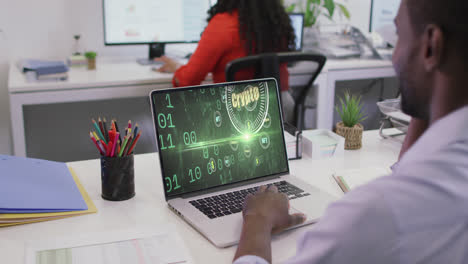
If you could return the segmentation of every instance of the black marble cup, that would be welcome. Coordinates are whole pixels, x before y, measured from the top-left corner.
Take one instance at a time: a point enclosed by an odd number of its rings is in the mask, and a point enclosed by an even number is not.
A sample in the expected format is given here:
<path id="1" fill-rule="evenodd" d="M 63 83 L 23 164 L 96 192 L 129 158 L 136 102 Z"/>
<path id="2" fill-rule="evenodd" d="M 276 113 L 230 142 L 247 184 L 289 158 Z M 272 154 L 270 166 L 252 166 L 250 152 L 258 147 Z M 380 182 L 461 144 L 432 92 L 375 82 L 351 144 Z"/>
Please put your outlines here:
<path id="1" fill-rule="evenodd" d="M 101 169 L 102 197 L 107 200 L 116 201 L 120 201 L 127 200 L 135 196 L 134 164 L 134 154 L 122 157 L 101 157 Z"/>

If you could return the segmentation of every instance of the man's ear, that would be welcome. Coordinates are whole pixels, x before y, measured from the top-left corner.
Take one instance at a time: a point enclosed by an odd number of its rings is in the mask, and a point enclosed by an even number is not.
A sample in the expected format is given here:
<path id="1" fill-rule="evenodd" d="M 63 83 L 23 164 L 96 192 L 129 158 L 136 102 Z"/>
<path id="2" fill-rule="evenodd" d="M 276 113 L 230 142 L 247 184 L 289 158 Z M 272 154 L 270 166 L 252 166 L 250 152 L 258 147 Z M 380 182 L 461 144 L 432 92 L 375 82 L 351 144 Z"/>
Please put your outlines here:
<path id="1" fill-rule="evenodd" d="M 424 54 L 424 66 L 427 71 L 432 71 L 438 68 L 443 62 L 444 55 L 445 49 L 445 36 L 443 32 L 439 26 L 432 24 L 427 25 L 424 31 L 422 45 Z"/>

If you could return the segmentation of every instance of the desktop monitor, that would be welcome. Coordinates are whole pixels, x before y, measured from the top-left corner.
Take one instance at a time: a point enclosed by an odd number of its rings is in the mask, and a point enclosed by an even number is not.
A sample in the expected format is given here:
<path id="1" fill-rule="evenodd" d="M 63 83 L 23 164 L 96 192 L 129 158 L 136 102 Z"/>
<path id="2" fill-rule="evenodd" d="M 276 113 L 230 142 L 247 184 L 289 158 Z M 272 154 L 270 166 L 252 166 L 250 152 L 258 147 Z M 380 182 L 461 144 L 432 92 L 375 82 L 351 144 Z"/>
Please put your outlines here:
<path id="1" fill-rule="evenodd" d="M 386 28 L 390 27 L 390 28 L 394 27 L 394 18 L 396 17 L 400 4 L 401 0 L 373 0 L 371 6 L 370 28 L 369 29 L 370 32 L 378 32 Z"/>
<path id="2" fill-rule="evenodd" d="M 213 0 L 107 0 L 103 0 L 104 39 L 105 45 L 133 45 L 144 44 L 149 45 L 149 55 L 147 59 L 139 60 L 140 63 L 149 63 L 154 57 L 158 57 L 164 54 L 164 44 L 169 43 L 189 43 L 198 42 L 201 34 L 206 26 L 207 12 Z"/>
<path id="3" fill-rule="evenodd" d="M 302 46 L 304 21 L 304 14 L 300 13 L 289 13 L 290 21 L 291 19 L 291 24 L 295 33 L 296 39 L 296 47 L 295 47 L 297 51 L 301 51 L 302 50 Z"/>

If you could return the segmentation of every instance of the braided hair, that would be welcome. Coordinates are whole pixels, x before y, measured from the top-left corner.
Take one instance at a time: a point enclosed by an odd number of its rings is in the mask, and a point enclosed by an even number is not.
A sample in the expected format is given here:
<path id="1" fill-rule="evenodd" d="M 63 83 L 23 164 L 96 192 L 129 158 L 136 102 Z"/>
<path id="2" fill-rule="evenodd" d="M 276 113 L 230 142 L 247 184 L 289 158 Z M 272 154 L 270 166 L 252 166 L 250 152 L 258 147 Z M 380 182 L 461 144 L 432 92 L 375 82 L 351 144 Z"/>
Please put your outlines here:
<path id="1" fill-rule="evenodd" d="M 280 0 L 218 0 L 216 4 L 208 11 L 208 22 L 217 14 L 226 12 L 231 13 L 237 10 L 239 15 L 239 32 L 241 40 L 245 42 L 245 47 L 248 55 L 271 52 L 291 51 L 295 49 L 295 36 L 291 21 Z"/>

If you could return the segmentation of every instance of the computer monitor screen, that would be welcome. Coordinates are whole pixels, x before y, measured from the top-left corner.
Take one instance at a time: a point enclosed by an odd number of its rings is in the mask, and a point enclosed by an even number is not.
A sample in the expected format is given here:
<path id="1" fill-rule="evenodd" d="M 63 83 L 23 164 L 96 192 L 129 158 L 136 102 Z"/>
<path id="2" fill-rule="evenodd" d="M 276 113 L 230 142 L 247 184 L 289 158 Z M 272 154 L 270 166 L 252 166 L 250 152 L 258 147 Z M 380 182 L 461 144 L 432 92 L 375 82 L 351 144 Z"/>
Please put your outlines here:
<path id="1" fill-rule="evenodd" d="M 198 41 L 202 32 L 206 26 L 207 12 L 210 7 L 210 0 L 103 0 L 104 36 L 105 45 L 139 44 L 195 42 Z"/>
<path id="2" fill-rule="evenodd" d="M 296 39 L 296 50 L 300 51 L 301 50 L 302 50 L 303 27 L 304 25 L 304 15 L 301 13 L 290 13 L 289 16 L 295 33 Z"/>
<path id="3" fill-rule="evenodd" d="M 372 3 L 371 9 L 370 28 L 370 32 L 377 32 L 387 27 L 394 27 L 394 18 L 396 17 L 400 4 L 401 0 L 373 0 Z"/>

